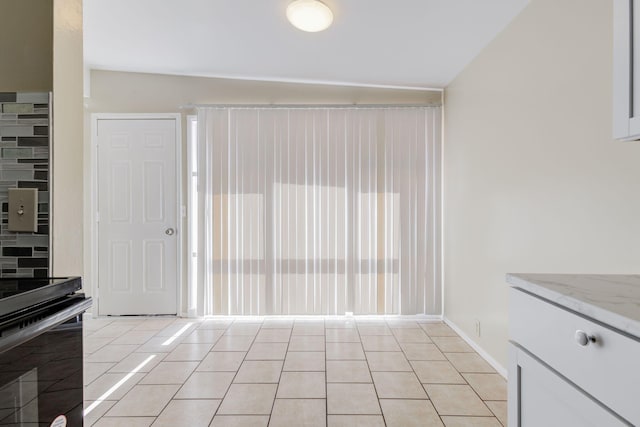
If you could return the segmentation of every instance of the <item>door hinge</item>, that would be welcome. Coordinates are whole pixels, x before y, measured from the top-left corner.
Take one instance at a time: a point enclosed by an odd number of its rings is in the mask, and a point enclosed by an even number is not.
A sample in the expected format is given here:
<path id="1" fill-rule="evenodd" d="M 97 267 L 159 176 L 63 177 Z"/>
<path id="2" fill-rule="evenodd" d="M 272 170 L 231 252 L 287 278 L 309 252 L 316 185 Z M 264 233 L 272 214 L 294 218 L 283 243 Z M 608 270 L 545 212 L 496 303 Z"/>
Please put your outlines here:
<path id="1" fill-rule="evenodd" d="M 98 222 L 100 222 L 100 213 L 98 212 L 96 212 L 96 217 L 95 221 Z"/>

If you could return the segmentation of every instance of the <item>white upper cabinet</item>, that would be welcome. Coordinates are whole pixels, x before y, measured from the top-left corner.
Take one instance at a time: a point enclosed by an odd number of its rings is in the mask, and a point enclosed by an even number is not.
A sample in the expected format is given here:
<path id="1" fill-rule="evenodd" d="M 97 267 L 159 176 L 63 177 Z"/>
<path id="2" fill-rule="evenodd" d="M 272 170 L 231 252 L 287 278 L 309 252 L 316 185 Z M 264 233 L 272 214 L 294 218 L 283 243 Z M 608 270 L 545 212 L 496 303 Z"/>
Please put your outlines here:
<path id="1" fill-rule="evenodd" d="M 640 1 L 632 0 L 614 0 L 614 58 L 613 81 L 613 138 L 620 140 L 640 140 Z"/>

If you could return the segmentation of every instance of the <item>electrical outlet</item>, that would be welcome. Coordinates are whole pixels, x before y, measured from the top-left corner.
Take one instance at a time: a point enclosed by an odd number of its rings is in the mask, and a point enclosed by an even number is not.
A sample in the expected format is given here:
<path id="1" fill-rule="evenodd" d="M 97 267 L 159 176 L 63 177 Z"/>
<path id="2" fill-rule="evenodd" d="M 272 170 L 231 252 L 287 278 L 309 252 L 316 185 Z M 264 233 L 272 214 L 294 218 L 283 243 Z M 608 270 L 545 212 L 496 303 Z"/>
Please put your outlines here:
<path id="1" fill-rule="evenodd" d="M 475 328 L 475 333 L 477 337 L 480 337 L 481 335 L 481 325 L 479 320 L 477 319 L 474 320 Z"/>

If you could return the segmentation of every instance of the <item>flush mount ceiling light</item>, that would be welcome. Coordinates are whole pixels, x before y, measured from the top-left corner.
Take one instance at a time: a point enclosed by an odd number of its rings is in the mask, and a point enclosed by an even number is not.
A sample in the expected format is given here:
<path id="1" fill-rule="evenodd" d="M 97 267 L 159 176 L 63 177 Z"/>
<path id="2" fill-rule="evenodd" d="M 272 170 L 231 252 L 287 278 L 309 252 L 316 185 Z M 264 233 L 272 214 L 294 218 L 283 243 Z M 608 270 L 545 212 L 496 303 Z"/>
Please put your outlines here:
<path id="1" fill-rule="evenodd" d="M 330 26 L 333 20 L 333 14 L 330 8 L 318 0 L 295 0 L 287 6 L 286 15 L 291 24 L 298 29 L 309 32 L 318 32 L 324 30 Z"/>

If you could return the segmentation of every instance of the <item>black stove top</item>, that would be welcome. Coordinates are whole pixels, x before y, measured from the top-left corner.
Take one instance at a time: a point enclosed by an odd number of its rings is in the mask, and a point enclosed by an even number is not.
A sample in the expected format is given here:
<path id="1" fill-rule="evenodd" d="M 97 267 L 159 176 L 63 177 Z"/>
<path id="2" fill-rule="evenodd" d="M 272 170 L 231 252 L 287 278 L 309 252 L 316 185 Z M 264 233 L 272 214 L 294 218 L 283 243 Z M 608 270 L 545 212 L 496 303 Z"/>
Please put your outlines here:
<path id="1" fill-rule="evenodd" d="M 64 277 L 62 278 L 0 278 L 0 317 L 18 311 L 59 298 L 73 293 L 82 288 L 81 277 Z"/>
<path id="2" fill-rule="evenodd" d="M 56 283 L 57 279 L 39 278 L 11 278 L 9 279 L 0 279 L 0 299 L 41 288 Z"/>

